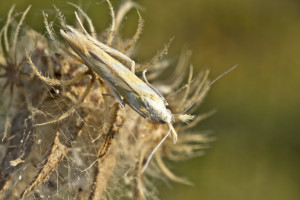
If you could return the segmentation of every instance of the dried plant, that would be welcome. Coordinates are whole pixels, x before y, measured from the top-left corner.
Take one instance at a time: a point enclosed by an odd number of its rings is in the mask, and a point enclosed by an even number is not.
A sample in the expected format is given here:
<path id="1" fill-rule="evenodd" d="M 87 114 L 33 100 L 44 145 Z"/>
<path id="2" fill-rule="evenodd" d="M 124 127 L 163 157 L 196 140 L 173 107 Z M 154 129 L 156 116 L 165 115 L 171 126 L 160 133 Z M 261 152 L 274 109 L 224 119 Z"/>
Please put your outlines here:
<path id="1" fill-rule="evenodd" d="M 164 163 L 164 160 L 179 161 L 199 156 L 213 138 L 207 133 L 198 133 L 187 131 L 214 112 L 206 113 L 198 116 L 190 123 L 175 122 L 174 126 L 178 134 L 179 140 L 175 145 L 169 137 L 154 153 L 154 157 L 143 174 L 142 170 L 153 150 L 168 132 L 168 126 L 142 117 L 128 105 L 122 108 L 116 99 L 110 95 L 113 91 L 101 78 L 85 65 L 84 61 L 74 53 L 65 41 L 57 34 L 53 27 L 53 22 L 49 22 L 47 14 L 43 12 L 46 34 L 42 35 L 23 24 L 30 7 L 21 15 L 13 15 L 14 6 L 9 12 L 5 23 L 0 32 L 0 78 L 2 103 L 1 124 L 2 141 L 0 145 L 0 198 L 5 199 L 37 199 L 41 198 L 58 199 L 117 199 L 121 198 L 138 199 L 153 199 L 158 198 L 153 182 L 157 179 L 174 181 L 190 185 L 188 180 L 174 175 Z M 135 71 L 137 75 L 145 69 L 149 71 L 147 78 L 166 98 L 172 113 L 180 113 L 197 99 L 190 112 L 194 112 L 201 103 L 205 95 L 197 98 L 209 84 L 207 70 L 193 78 L 193 68 L 189 64 L 190 51 L 184 50 L 172 75 L 164 80 L 157 80 L 170 64 L 164 56 L 169 48 L 168 43 L 163 50 L 158 52 L 147 64 L 136 64 Z M 124 40 L 120 34 L 120 26 L 127 13 L 138 5 L 131 1 L 125 1 L 115 13 L 111 3 L 107 1 L 111 12 L 112 20 L 111 26 L 101 34 L 97 34 L 90 18 L 80 7 L 72 4 L 77 10 L 77 29 L 85 32 L 84 23 L 91 36 L 130 58 L 135 52 L 135 45 L 142 31 L 143 21 L 138 11 L 138 27 L 132 39 Z M 62 29 L 66 24 L 63 12 L 55 8 Z M 120 60 L 125 66 L 131 65 L 124 60 Z M 182 84 L 186 78 L 188 83 Z"/>

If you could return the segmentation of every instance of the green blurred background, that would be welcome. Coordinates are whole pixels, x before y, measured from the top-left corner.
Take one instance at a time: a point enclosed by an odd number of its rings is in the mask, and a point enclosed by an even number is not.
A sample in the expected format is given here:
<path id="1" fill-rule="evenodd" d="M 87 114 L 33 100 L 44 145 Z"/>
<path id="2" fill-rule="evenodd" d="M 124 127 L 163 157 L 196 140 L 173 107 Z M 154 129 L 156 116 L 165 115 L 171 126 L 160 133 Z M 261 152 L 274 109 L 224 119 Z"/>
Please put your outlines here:
<path id="1" fill-rule="evenodd" d="M 212 117 L 199 124 L 199 130 L 214 130 L 217 139 L 206 152 L 205 156 L 180 163 L 172 163 L 172 170 L 179 175 L 186 177 L 194 183 L 192 187 L 174 183 L 166 184 L 158 183 L 161 199 L 248 200 L 296 200 L 300 199 L 300 146 L 299 125 L 296 116 L 299 116 L 300 74 L 300 1 L 294 0 L 246 0 L 242 1 L 236 0 L 184 0 L 143 0 L 138 2 L 143 8 L 141 13 L 145 21 L 144 31 L 138 45 L 139 51 L 137 61 L 143 61 L 155 54 L 171 37 L 175 36 L 168 56 L 175 60 L 185 44 L 193 51 L 192 62 L 199 72 L 201 68 L 207 67 L 211 69 L 211 77 L 215 77 L 233 65 L 239 64 L 239 67 L 214 85 L 199 112 L 204 112 L 216 107 L 219 111 Z M 52 4 L 56 4 L 70 18 L 73 14 L 73 8 L 58 0 L 46 1 L 38 0 L 32 1 L 7 1 L 1 0 L 0 12 L 1 20 L 5 17 L 11 5 L 15 2 L 17 11 L 23 11 L 29 4 L 33 6 L 26 23 L 43 32 L 41 11 L 53 12 Z M 92 18 L 99 32 L 110 24 L 109 11 L 105 2 L 99 0 L 87 1 L 73 1 L 82 6 Z M 131 12 L 125 25 L 124 36 L 129 36 L 133 34 L 136 27 L 137 17 L 135 12 Z M 120 1 L 113 0 L 113 5 L 117 7 Z"/>

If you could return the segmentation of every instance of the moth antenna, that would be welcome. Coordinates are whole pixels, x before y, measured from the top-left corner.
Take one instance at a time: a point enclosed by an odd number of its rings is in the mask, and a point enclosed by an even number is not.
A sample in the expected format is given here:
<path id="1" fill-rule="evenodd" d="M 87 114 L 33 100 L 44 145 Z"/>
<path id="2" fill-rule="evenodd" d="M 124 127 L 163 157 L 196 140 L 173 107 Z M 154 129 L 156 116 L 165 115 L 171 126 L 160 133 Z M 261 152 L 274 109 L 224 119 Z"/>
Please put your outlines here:
<path id="1" fill-rule="evenodd" d="M 219 79 L 236 68 L 239 65 L 236 65 L 232 67 L 221 74 L 208 84 L 205 88 L 193 102 L 186 108 L 181 112 L 176 114 L 173 114 L 173 116 L 177 116 L 175 117 L 182 115 L 188 111 L 199 99 L 210 87 L 211 86 Z"/>
<path id="2" fill-rule="evenodd" d="M 168 132 L 164 137 L 159 143 L 153 150 L 149 156 L 145 164 L 142 169 L 141 173 L 143 174 L 148 166 L 153 156 L 158 149 L 165 140 L 169 135 L 171 131 L 171 127 Z"/>

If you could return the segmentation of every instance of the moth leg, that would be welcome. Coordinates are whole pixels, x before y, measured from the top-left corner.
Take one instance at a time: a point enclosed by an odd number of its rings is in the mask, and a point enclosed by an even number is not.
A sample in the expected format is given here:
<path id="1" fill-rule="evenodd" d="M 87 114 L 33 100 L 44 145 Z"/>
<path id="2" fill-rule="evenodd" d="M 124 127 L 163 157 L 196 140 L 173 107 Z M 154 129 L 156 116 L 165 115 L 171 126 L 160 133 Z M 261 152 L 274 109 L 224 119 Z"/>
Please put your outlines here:
<path id="1" fill-rule="evenodd" d="M 113 90 L 112 89 L 112 94 L 117 100 L 120 104 L 123 109 L 125 106 L 125 102 L 121 99 L 120 95 Z"/>
<path id="2" fill-rule="evenodd" d="M 148 82 L 147 77 L 146 79 L 146 74 L 147 70 L 144 70 L 142 74 L 143 74 L 143 78 L 146 84 L 157 93 L 158 96 L 164 101 L 165 105 L 168 105 L 167 101 L 165 99 L 161 93 L 156 89 L 158 88 L 156 88 Z"/>
<path id="3" fill-rule="evenodd" d="M 100 42 L 89 35 L 86 35 L 90 41 L 100 48 L 101 49 L 110 55 L 117 58 L 122 60 L 128 63 L 130 63 L 130 68 L 133 73 L 135 73 L 135 62 L 130 58 L 121 52 L 107 45 Z M 68 27 L 71 31 L 75 32 L 76 31 L 72 30 L 72 27 Z"/>
<path id="4" fill-rule="evenodd" d="M 135 63 L 132 59 L 131 62 L 131 69 L 130 69 L 133 74 L 135 74 Z"/>
<path id="5" fill-rule="evenodd" d="M 128 63 L 130 63 L 130 69 L 132 73 L 135 73 L 135 62 L 130 58 L 124 54 L 117 50 L 106 45 L 102 43 L 101 44 L 100 46 L 99 44 L 100 42 L 98 41 L 97 45 L 106 52 L 112 56 L 116 57 L 127 62 Z"/>
<path id="6" fill-rule="evenodd" d="M 113 89 L 111 89 L 112 93 L 113 94 L 106 94 L 103 96 L 111 96 L 111 95 L 115 97 L 123 109 L 125 107 L 125 103 L 121 98 L 119 94 Z M 110 88 L 114 88 L 113 87 L 110 83 L 106 82 L 104 82 L 110 86 Z"/>

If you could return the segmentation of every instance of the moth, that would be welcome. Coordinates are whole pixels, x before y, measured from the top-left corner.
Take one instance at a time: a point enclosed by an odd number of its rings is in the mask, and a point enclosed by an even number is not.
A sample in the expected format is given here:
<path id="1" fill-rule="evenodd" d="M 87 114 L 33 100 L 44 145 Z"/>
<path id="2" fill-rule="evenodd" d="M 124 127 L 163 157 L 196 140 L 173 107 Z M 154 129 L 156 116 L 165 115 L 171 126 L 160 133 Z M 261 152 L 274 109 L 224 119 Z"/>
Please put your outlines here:
<path id="1" fill-rule="evenodd" d="M 105 83 L 108 84 L 112 91 L 114 97 L 118 100 L 122 107 L 124 107 L 126 103 L 139 114 L 145 118 L 151 119 L 154 121 L 168 124 L 169 130 L 166 135 L 156 147 L 149 157 L 148 161 L 151 159 L 152 155 L 171 132 L 172 139 L 175 144 L 177 140 L 177 134 L 172 124 L 176 118 L 184 122 L 192 120 L 194 116 L 186 114 L 184 114 L 206 91 L 214 82 L 235 68 L 235 66 L 226 71 L 211 82 L 207 86 L 195 100 L 186 108 L 184 112 L 177 114 L 172 114 L 170 110 L 167 107 L 168 103 L 155 87 L 153 87 L 147 80 L 145 76 L 145 70 L 144 73 L 144 82 L 134 74 L 134 67 L 135 63 L 130 58 L 118 51 L 100 42 L 91 36 L 82 28 L 83 31 L 77 30 L 70 26 L 66 25 L 66 30 L 59 30 L 62 36 L 76 54 L 83 60 L 85 64 L 104 80 Z M 122 64 L 118 59 L 121 59 L 131 63 L 131 70 Z"/>
<path id="2" fill-rule="evenodd" d="M 144 82 L 139 78 L 130 70 L 119 61 L 112 56 L 117 56 L 132 62 L 132 68 L 134 68 L 134 62 L 129 58 L 120 52 L 98 41 L 87 34 L 75 29 L 70 26 L 66 26 L 67 31 L 60 30 L 61 35 L 78 56 L 85 62 L 87 66 L 103 79 L 106 84 L 108 84 L 112 91 L 114 97 L 118 100 L 122 107 L 124 107 L 126 103 L 138 113 L 145 118 L 149 118 L 157 122 L 165 123 L 169 124 L 174 144 L 177 140 L 177 134 L 172 124 L 173 119 L 173 115 L 169 109 L 167 109 L 167 102 L 161 94 L 148 83 L 148 81 Z M 189 115 L 183 115 L 184 120 L 189 120 L 193 117 Z"/>

